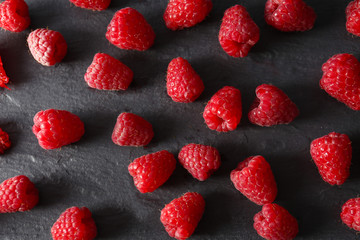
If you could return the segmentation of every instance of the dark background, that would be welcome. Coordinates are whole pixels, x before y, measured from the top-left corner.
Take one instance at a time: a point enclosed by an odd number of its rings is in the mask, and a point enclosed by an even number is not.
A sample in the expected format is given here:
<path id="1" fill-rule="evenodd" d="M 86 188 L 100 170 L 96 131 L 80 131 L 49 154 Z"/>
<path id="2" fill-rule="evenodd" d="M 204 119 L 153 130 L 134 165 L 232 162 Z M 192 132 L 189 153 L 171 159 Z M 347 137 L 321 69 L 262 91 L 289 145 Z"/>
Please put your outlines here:
<path id="1" fill-rule="evenodd" d="M 345 7 L 350 1 L 306 0 L 314 8 L 318 16 L 314 29 L 301 33 L 282 33 L 265 24 L 263 16 L 265 0 L 213 0 L 214 7 L 209 17 L 202 23 L 190 29 L 174 32 L 167 29 L 162 18 L 168 0 L 114 0 L 106 11 L 99 12 L 78 8 L 66 0 L 26 0 L 29 6 L 31 27 L 22 33 L 0 32 L 0 54 L 11 82 L 8 86 L 13 90 L 0 90 L 0 127 L 9 133 L 13 147 L 0 157 L 0 181 L 22 174 L 27 175 L 40 190 L 40 202 L 32 211 L 0 215 L 0 239 L 22 240 L 35 239 L 51 239 L 50 228 L 64 209 L 73 206 L 85 206 L 90 209 L 98 227 L 98 239 L 170 239 L 159 220 L 160 212 L 164 205 L 188 191 L 198 191 L 206 200 L 206 209 L 202 219 L 191 239 L 261 239 L 253 228 L 253 216 L 262 209 L 248 200 L 232 186 L 229 175 L 239 162 L 252 155 L 263 155 L 271 165 L 279 190 L 276 201 L 298 219 L 300 231 L 296 239 L 358 239 L 357 233 L 341 223 L 340 216 L 341 207 L 349 198 L 358 197 L 360 186 L 360 112 L 353 111 L 331 97 L 319 87 L 322 64 L 335 53 L 352 53 L 360 60 L 360 39 L 348 33 L 345 28 Z M 146 154 L 165 149 L 177 155 L 181 147 L 191 142 L 212 145 L 220 151 L 223 165 L 206 182 L 199 182 L 178 164 L 174 173 L 167 182 L 153 193 L 141 194 L 134 186 L 126 168 L 131 160 Z M 341 186 L 331 186 L 322 180 L 309 153 L 310 141 L 333 131 L 348 134 L 353 144 L 353 156 L 350 178 Z M 38 111 L 51 108 L 69 110 L 85 122 L 86 133 L 79 142 L 59 149 L 46 151 L 39 146 L 32 132 L 33 118 Z M 243 4 L 260 28 L 261 38 L 245 59 L 230 58 L 220 47 L 217 36 L 224 10 L 236 4 Z M 154 46 L 146 52 L 120 50 L 105 39 L 106 28 L 116 10 L 130 6 L 140 11 L 153 27 L 157 35 Z M 255 96 L 255 88 L 262 83 L 270 83 L 282 89 L 299 107 L 301 115 L 289 125 L 281 125 L 268 128 L 252 125 L 247 119 L 247 112 Z M 207 128 L 202 117 L 202 112 L 207 102 L 214 93 L 225 85 L 237 87 L 242 91 L 243 117 L 237 130 L 227 133 L 218 133 Z M 90 89 L 82 78 L 96 52 L 104 52 L 119 59 L 134 71 L 134 80 L 128 90 L 116 92 Z M 183 104 L 173 102 L 166 92 L 165 76 L 168 63 L 179 55 L 188 60 L 204 81 L 205 91 L 194 103 Z M 30 29 L 47 28 L 61 32 L 68 43 L 68 54 L 62 62 L 53 67 L 44 67 L 35 61 L 27 48 L 26 39 Z M 111 142 L 111 134 L 118 115 L 125 111 L 139 114 L 152 123 L 156 136 L 146 148 L 120 147 Z"/>

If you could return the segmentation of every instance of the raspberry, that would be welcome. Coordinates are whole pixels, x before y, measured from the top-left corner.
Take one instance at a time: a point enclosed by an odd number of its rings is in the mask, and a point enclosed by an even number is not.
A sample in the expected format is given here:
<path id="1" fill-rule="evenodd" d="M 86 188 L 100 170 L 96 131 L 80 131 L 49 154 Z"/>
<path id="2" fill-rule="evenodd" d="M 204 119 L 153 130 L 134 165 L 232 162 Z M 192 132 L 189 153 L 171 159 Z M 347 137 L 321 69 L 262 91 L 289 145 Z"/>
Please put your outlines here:
<path id="1" fill-rule="evenodd" d="M 0 213 L 8 213 L 20 211 L 26 211 L 31 209 L 38 203 L 39 197 L 38 190 L 34 185 L 29 179 L 29 178 L 23 175 L 19 175 L 6 180 L 0 184 Z"/>
<path id="2" fill-rule="evenodd" d="M 65 210 L 60 216 L 54 224 L 51 229 L 52 238 L 55 240 L 91 240 L 95 238 L 97 234 L 97 229 L 91 213 L 88 208 L 84 207 L 80 208 L 76 207 L 72 207 Z"/>
<path id="3" fill-rule="evenodd" d="M 0 87 L 2 87 L 10 90 L 6 85 L 9 81 L 9 80 L 8 76 L 7 76 L 5 71 L 3 67 L 3 64 L 0 56 Z"/>
<path id="4" fill-rule="evenodd" d="M 170 236 L 180 240 L 188 239 L 193 233 L 203 215 L 205 207 L 205 202 L 203 198 L 199 193 L 193 192 L 189 192 L 178 198 L 175 199 L 165 206 L 162 210 L 160 219 L 166 230 Z"/>
<path id="5" fill-rule="evenodd" d="M 332 185 L 340 185 L 344 183 L 348 177 L 350 173 L 350 167 L 352 155 L 352 151 L 351 142 L 347 135 L 333 132 L 329 134 L 314 140 L 311 143 L 310 149 L 310 153 L 316 165 L 323 180 L 327 182 Z"/>
<path id="6" fill-rule="evenodd" d="M 145 155 L 136 159 L 128 166 L 128 170 L 130 174 L 134 179 L 134 183 L 137 188 L 141 193 L 152 192 L 166 182 L 171 175 L 175 169 L 176 165 L 176 161 L 174 157 L 170 152 L 165 150 Z"/>
<path id="7" fill-rule="evenodd" d="M 246 196 L 251 201 L 259 205 L 263 205 L 268 203 L 272 203 L 275 199 L 277 194 L 277 186 L 270 166 L 266 160 L 261 156 L 252 156 L 239 163 L 236 169 L 231 172 L 230 178 L 234 185 L 236 189 Z"/>
<path id="8" fill-rule="evenodd" d="M 236 5 L 226 10 L 224 15 L 220 29 L 219 36 L 219 40 L 220 44 L 225 52 L 229 55 L 233 57 L 243 57 L 247 56 L 250 50 L 258 41 L 260 36 L 260 32 L 258 27 L 252 19 L 244 7 L 240 5 Z"/>
<path id="9" fill-rule="evenodd" d="M 268 240 L 290 240 L 294 238 L 298 233 L 298 224 L 296 219 L 284 208 L 274 203 L 272 204 L 269 203 L 264 205 L 261 212 L 257 213 L 254 217 L 254 227 L 258 234 L 264 238 Z"/>
<path id="10" fill-rule="evenodd" d="M 110 4 L 111 0 L 70 0 L 74 5 L 78 7 L 92 10 L 101 11 L 107 9 Z"/>
<path id="11" fill-rule="evenodd" d="M 97 53 L 94 57 L 93 61 L 86 71 L 84 78 L 87 83 L 91 88 L 95 88 L 101 90 L 126 90 L 132 81 L 133 77 L 133 73 L 131 69 L 118 60 L 105 53 Z"/>
<path id="12" fill-rule="evenodd" d="M 150 142 L 154 135 L 153 129 L 151 124 L 140 116 L 130 113 L 124 112 L 119 115 L 112 134 L 112 141 L 116 144 L 122 146 L 145 146 Z"/>
<path id="13" fill-rule="evenodd" d="M 45 66 L 50 66 L 54 65 L 62 60 L 65 56 L 67 52 L 67 44 L 64 38 L 59 32 L 47 29 L 37 29 L 30 33 L 27 39 L 28 45 L 31 53 L 36 61 Z"/>
<path id="14" fill-rule="evenodd" d="M 6 30 L 8 30 L 14 32 L 20 32 L 26 29 L 30 24 L 30 19 L 29 15 L 28 6 L 24 0 L 6 0 L 0 4 L 0 27 Z"/>
<path id="15" fill-rule="evenodd" d="M 203 115 L 205 122 L 210 129 L 215 130 L 221 132 L 225 132 L 235 130 L 241 119 L 242 113 L 241 98 L 241 94 L 239 90 L 233 87 L 225 86 L 216 93 L 213 96 L 207 104 L 204 110 Z"/>
<path id="16" fill-rule="evenodd" d="M 45 149 L 52 149 L 59 148 L 66 145 L 79 141 L 85 131 L 83 122 L 81 121 L 79 117 L 67 111 L 63 110 L 48 109 L 48 110 L 38 112 L 34 117 L 34 124 L 32 130 L 38 140 L 40 146 Z"/>
<path id="17" fill-rule="evenodd" d="M 346 10 L 346 27 L 347 31 L 357 36 L 360 36 L 360 2 L 359 0 L 355 0 L 351 2 L 350 2 L 347 7 Z"/>
<path id="18" fill-rule="evenodd" d="M 0 128 L 0 154 L 2 154 L 8 149 L 11 147 L 11 140 L 10 142 L 9 137 L 7 133 L 5 132 Z"/>
<path id="19" fill-rule="evenodd" d="M 191 27 L 203 21 L 210 12 L 213 6 L 212 1 L 210 0 L 169 0 L 168 4 L 163 17 L 166 25 L 169 29 L 174 30 L 178 30 Z"/>
<path id="20" fill-rule="evenodd" d="M 252 105 L 248 114 L 249 121 L 255 124 L 262 126 L 270 126 L 280 124 L 287 124 L 291 122 L 299 115 L 299 111 L 297 107 L 288 97 L 285 93 L 278 88 L 274 86 L 266 84 L 262 84 L 256 88 L 256 95 L 257 97 Z"/>
<path id="21" fill-rule="evenodd" d="M 204 85 L 200 77 L 194 70 L 191 66 L 188 61 L 180 57 L 172 60 L 169 65 L 167 71 L 167 92 L 170 97 L 176 102 L 192 102 L 196 100 L 204 90 Z"/>
<path id="22" fill-rule="evenodd" d="M 352 198 L 354 199 L 349 199 L 342 207 L 341 218 L 344 223 L 349 227 L 357 231 L 360 231 L 360 198 Z"/>
<path id="23" fill-rule="evenodd" d="M 106 37 L 110 42 L 119 48 L 124 49 L 128 49 L 143 51 L 148 49 L 154 44 L 155 34 L 151 26 L 147 22 L 143 16 L 136 10 L 132 8 L 128 7 L 120 10 L 116 12 L 110 23 L 107 28 Z"/>
<path id="24" fill-rule="evenodd" d="M 344 53 L 346 54 L 339 54 L 335 55 L 328 60 L 322 67 L 323 75 L 320 81 L 320 87 L 326 91 L 329 95 L 335 98 L 339 101 L 345 103 L 349 107 L 354 110 L 360 110 L 360 63 L 353 55 Z"/>

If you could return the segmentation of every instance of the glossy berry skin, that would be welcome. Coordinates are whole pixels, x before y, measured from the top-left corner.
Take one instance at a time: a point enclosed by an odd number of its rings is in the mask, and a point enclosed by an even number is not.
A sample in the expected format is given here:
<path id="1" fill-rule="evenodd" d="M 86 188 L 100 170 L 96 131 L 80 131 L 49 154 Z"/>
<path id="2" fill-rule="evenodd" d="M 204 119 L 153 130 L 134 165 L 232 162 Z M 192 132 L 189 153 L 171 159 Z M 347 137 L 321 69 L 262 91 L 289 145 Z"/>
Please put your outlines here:
<path id="1" fill-rule="evenodd" d="M 249 14 L 243 6 L 239 5 L 235 5 L 225 11 L 219 33 L 219 41 L 221 46 L 225 52 L 229 55 L 233 57 L 243 57 L 247 56 L 251 48 L 258 42 L 260 35 L 260 31 L 257 25 L 251 18 Z"/>
<path id="2" fill-rule="evenodd" d="M 169 236 L 175 238 L 179 240 L 183 240 L 188 238 L 192 235 L 196 228 L 204 212 L 205 208 L 205 202 L 203 198 L 199 193 L 193 192 L 187 192 L 182 196 L 173 200 L 162 209 L 161 214 L 160 220 L 164 226 Z"/>
<path id="3" fill-rule="evenodd" d="M 284 32 L 305 31 L 312 29 L 314 25 L 316 18 L 316 14 L 313 9 L 309 6 L 302 0 L 267 0 L 265 7 L 265 19 L 267 24 L 279 30 Z"/>
<path id="4" fill-rule="evenodd" d="M 195 101 L 200 95 L 204 89 L 204 85 L 202 80 L 192 67 L 188 61 L 180 57 L 174 59 L 169 63 L 167 71 L 167 92 L 170 97 L 176 102 L 181 102 L 186 103 Z"/>
<path id="5" fill-rule="evenodd" d="M 107 9 L 111 2 L 111 0 L 69 0 L 76 6 L 82 8 L 98 11 L 101 11 Z"/>
<path id="6" fill-rule="evenodd" d="M 350 228 L 351 228 L 359 232 L 360 230 L 360 198 L 352 198 L 354 199 L 349 199 L 342 207 L 342 211 L 340 215 L 343 222 L 344 223 Z"/>
<path id="7" fill-rule="evenodd" d="M 179 153 L 178 157 L 179 161 L 188 172 L 195 178 L 201 181 L 203 181 L 210 177 L 211 174 L 219 168 L 221 164 L 221 160 L 220 155 L 217 149 L 213 147 L 205 145 L 191 143 L 183 147 Z"/>
<path id="8" fill-rule="evenodd" d="M 143 118 L 137 115 L 130 113 L 124 112 L 119 115 L 112 134 L 112 141 L 116 144 L 122 146 L 144 146 L 149 144 L 154 135 L 153 129 L 151 124 Z"/>
<path id="9" fill-rule="evenodd" d="M 8 149 L 11 147 L 11 142 L 7 133 L 0 128 L 0 154 L 2 154 Z"/>
<path id="10" fill-rule="evenodd" d="M 167 7 L 163 16 L 166 25 L 169 29 L 174 30 L 180 30 L 184 28 L 188 28 L 194 26 L 199 23 L 203 21 L 210 12 L 213 6 L 212 1 L 210 0 L 169 0 Z"/>
<path id="11" fill-rule="evenodd" d="M 80 208 L 76 207 L 71 207 L 64 211 L 53 225 L 51 229 L 52 238 L 55 240 L 91 240 L 95 238 L 97 234 L 97 228 L 95 223 L 92 217 L 92 215 L 88 208 L 84 207 Z"/>
<path id="12" fill-rule="evenodd" d="M 360 36 L 360 1 L 358 0 L 353 0 L 355 1 L 350 2 L 347 7 L 346 10 L 346 28 L 348 32 L 353 34 L 357 36 Z"/>
<path id="13" fill-rule="evenodd" d="M 204 110 L 203 115 L 205 122 L 210 129 L 215 130 L 219 132 L 226 132 L 235 130 L 240 122 L 242 114 L 242 110 L 241 95 L 240 90 L 229 86 L 225 86 L 216 93 L 213 96 L 207 104 Z"/>
<path id="14" fill-rule="evenodd" d="M 155 34 L 151 26 L 147 22 L 141 13 L 134 9 L 129 7 L 120 10 L 116 12 L 107 28 L 106 37 L 112 44 L 122 49 L 143 51 L 148 49 L 154 44 Z"/>
<path id="15" fill-rule="evenodd" d="M 29 49 L 32 55 L 36 61 L 45 66 L 50 66 L 54 65 L 62 60 L 65 56 L 67 52 L 67 44 L 63 36 L 59 32 L 47 29 L 37 29 L 30 33 L 27 39 Z"/>
<path id="16" fill-rule="evenodd" d="M 252 156 L 239 163 L 236 169 L 231 172 L 230 178 L 234 185 L 236 189 L 246 196 L 249 200 L 259 205 L 263 205 L 268 203 L 272 203 L 275 199 L 277 195 L 277 186 L 270 166 L 266 160 L 261 156 Z"/>
<path id="17" fill-rule="evenodd" d="M 346 54 L 339 54 L 335 55 L 328 60 L 322 67 L 323 75 L 320 81 L 320 87 L 326 91 L 329 95 L 333 97 L 339 101 L 344 103 L 350 108 L 354 110 L 360 110 L 360 63 L 353 55 L 344 53 Z"/>
<path id="18" fill-rule="evenodd" d="M 311 143 L 310 149 L 310 153 L 316 165 L 323 180 L 327 182 L 332 185 L 340 185 L 344 183 L 348 177 L 350 173 L 350 169 L 352 154 L 352 149 L 351 142 L 347 135 L 333 132 L 329 134 L 314 140 Z"/>
<path id="19" fill-rule="evenodd" d="M 290 240 L 295 238 L 298 233 L 298 224 L 296 219 L 284 208 L 274 203 L 270 204 L 271 203 L 263 205 L 261 212 L 257 213 L 254 217 L 254 228 L 260 236 L 268 240 Z"/>
<path id="20" fill-rule="evenodd" d="M 14 32 L 19 32 L 23 31 L 29 27 L 30 23 L 30 19 L 29 15 L 28 6 L 24 0 L 6 0 L 0 4 L 0 27 L 6 30 Z"/>
<path id="21" fill-rule="evenodd" d="M 20 212 L 27 211 L 31 209 L 38 203 L 39 197 L 38 191 L 34 184 L 29 180 L 29 178 L 23 175 L 19 175 L 6 180 L 0 184 L 0 213 L 8 213 L 20 211 Z"/>
<path id="22" fill-rule="evenodd" d="M 10 90 L 6 85 L 9 81 L 9 77 L 7 76 L 5 71 L 3 67 L 3 64 L 0 56 L 0 87 L 2 87 Z"/>
<path id="23" fill-rule="evenodd" d="M 33 118 L 34 124 L 32 130 L 38 140 L 40 146 L 45 149 L 55 149 L 79 141 L 85 132 L 83 123 L 79 117 L 69 112 L 64 110 L 49 109 L 47 110 L 38 112 Z"/>
<path id="24" fill-rule="evenodd" d="M 248 116 L 250 122 L 257 125 L 269 127 L 270 126 L 280 124 L 287 124 L 291 122 L 299 115 L 299 111 L 297 107 L 283 91 L 276 87 L 271 85 L 266 84 L 262 84 L 256 88 L 256 98 L 249 111 Z"/>
<path id="25" fill-rule="evenodd" d="M 124 64 L 118 60 L 107 54 L 103 53 L 96 53 L 91 64 L 88 68 L 84 76 L 85 80 L 90 87 L 101 90 L 126 90 L 132 81 L 133 79 L 133 73 L 131 69 Z"/>
<path id="26" fill-rule="evenodd" d="M 136 159 L 128 166 L 128 170 L 130 174 L 134 179 L 134 183 L 138 190 L 142 193 L 152 192 L 166 182 L 171 175 L 175 169 L 176 165 L 176 161 L 174 157 L 170 152 L 165 150 L 145 155 Z"/>

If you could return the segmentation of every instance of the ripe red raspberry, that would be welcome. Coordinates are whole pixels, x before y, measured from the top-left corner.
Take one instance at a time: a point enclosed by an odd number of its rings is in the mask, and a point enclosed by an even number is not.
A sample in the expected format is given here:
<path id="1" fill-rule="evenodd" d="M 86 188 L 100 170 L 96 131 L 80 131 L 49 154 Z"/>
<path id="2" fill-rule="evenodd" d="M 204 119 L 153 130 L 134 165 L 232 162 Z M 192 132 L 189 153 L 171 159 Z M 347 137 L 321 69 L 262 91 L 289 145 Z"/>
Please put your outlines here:
<path id="1" fill-rule="evenodd" d="M 236 189 L 246 196 L 248 199 L 257 204 L 260 205 L 271 203 L 275 200 L 277 193 L 277 186 L 270 166 L 266 160 L 261 156 L 252 156 L 239 163 L 236 169 L 231 172 L 230 178 L 234 185 Z"/>
<path id="2" fill-rule="evenodd" d="M 298 233 L 298 224 L 296 219 L 284 208 L 274 203 L 272 204 L 266 204 L 262 207 L 262 211 L 258 213 L 254 216 L 254 227 L 258 234 L 264 238 L 268 240 L 290 240 L 294 238 Z"/>
<path id="3" fill-rule="evenodd" d="M 2 87 L 10 90 L 6 85 L 9 81 L 9 80 L 8 76 L 7 76 L 5 71 L 3 67 L 3 64 L 0 56 L 0 87 Z"/>
<path id="4" fill-rule="evenodd" d="M 7 133 L 5 132 L 0 128 L 0 154 L 2 154 L 8 149 L 11 147 L 11 142 Z"/>
<path id="5" fill-rule="evenodd" d="M 219 40 L 220 44 L 226 53 L 233 57 L 243 57 L 247 56 L 251 48 L 258 42 L 260 35 L 260 31 L 256 23 L 252 20 L 250 16 L 244 7 L 240 5 L 236 5 L 226 10 L 224 15 L 220 29 L 219 36 Z"/>
<path id="6" fill-rule="evenodd" d="M 20 32 L 26 29 L 30 24 L 30 19 L 29 15 L 28 6 L 24 0 L 6 0 L 0 4 L 0 27 L 6 30 L 8 30 L 14 32 Z"/>
<path id="7" fill-rule="evenodd" d="M 349 107 L 354 110 L 360 110 L 360 63 L 353 55 L 344 53 L 346 54 L 339 54 L 335 55 L 328 60 L 322 67 L 323 75 L 320 81 L 320 87 L 326 91 L 329 95 L 335 98 L 339 101 L 345 103 Z"/>
<path id="8" fill-rule="evenodd" d="M 103 53 L 97 53 L 94 57 L 93 61 L 86 71 L 84 78 L 87 83 L 91 88 L 95 88 L 101 90 L 126 90 L 132 81 L 133 77 L 133 73 L 131 69 L 118 60 L 107 54 Z"/>
<path id="9" fill-rule="evenodd" d="M 347 7 L 346 10 L 346 27 L 347 31 L 357 36 L 360 36 L 360 2 L 359 0 L 355 0 L 351 2 L 350 2 Z"/>
<path id="10" fill-rule="evenodd" d="M 249 121 L 255 124 L 262 126 L 270 126 L 280 124 L 287 124 L 291 122 L 299 115 L 299 111 L 297 107 L 282 90 L 274 86 L 266 84 L 262 84 L 256 88 L 256 98 L 250 109 L 248 115 Z"/>
<path id="11" fill-rule="evenodd" d="M 173 200 L 162 209 L 160 219 L 166 230 L 170 236 L 180 240 L 183 240 L 188 238 L 192 235 L 196 228 L 204 212 L 205 206 L 205 202 L 203 198 L 199 193 L 193 192 L 189 192 L 178 198 Z"/>
<path id="12" fill-rule="evenodd" d="M 134 179 L 134 183 L 137 188 L 141 193 L 152 192 L 166 182 L 171 175 L 175 169 L 176 165 L 176 161 L 174 157 L 170 152 L 165 150 L 145 155 L 136 159 L 128 166 L 128 170 L 130 174 Z"/>
<path id="13" fill-rule="evenodd" d="M 124 112 L 119 115 L 112 134 L 112 141 L 116 144 L 122 146 L 144 146 L 149 144 L 154 135 L 153 129 L 151 124 L 143 118 L 137 115 L 130 113 Z"/>
<path id="14" fill-rule="evenodd" d="M 60 216 L 54 224 L 51 229 L 52 238 L 55 240 L 91 240 L 95 238 L 97 234 L 97 229 L 91 213 L 88 208 L 84 207 L 80 208 L 76 207 L 72 207 L 65 210 Z"/>
<path id="15" fill-rule="evenodd" d="M 241 95 L 240 90 L 229 86 L 225 86 L 216 93 L 213 96 L 207 104 L 204 110 L 203 115 L 205 122 L 210 129 L 215 130 L 221 132 L 225 132 L 235 130 L 237 126 L 240 122 L 242 114 Z"/>
<path id="16" fill-rule="evenodd" d="M 179 153 L 178 157 L 179 161 L 183 166 L 193 177 L 201 181 L 203 181 L 210 177 L 210 175 L 220 167 L 221 163 L 220 155 L 217 149 L 213 147 L 204 145 L 191 143 L 183 147 Z"/>
<path id="17" fill-rule="evenodd" d="M 78 7 L 92 10 L 101 11 L 107 9 L 110 4 L 111 0 L 70 0 L 74 5 Z"/>
<path id="18" fill-rule="evenodd" d="M 23 175 L 19 175 L 6 180 L 0 184 L 0 213 L 7 213 L 21 211 L 26 211 L 32 209 L 38 202 L 39 198 L 38 191 L 34 185 L 29 179 L 29 178 Z"/>
<path id="19" fill-rule="evenodd" d="M 169 29 L 174 30 L 178 30 L 191 27 L 203 21 L 210 12 L 213 6 L 212 1 L 210 0 L 169 0 L 168 4 L 163 17 L 166 25 Z"/>
<path id="20" fill-rule="evenodd" d="M 81 121 L 79 117 L 67 111 L 63 110 L 48 109 L 48 110 L 38 112 L 34 117 L 34 124 L 32 130 L 38 140 L 40 146 L 45 149 L 52 149 L 59 148 L 66 145 L 79 141 L 85 131 L 83 122 Z"/>
<path id="21" fill-rule="evenodd" d="M 110 23 L 107 28 L 106 37 L 111 43 L 118 47 L 122 49 L 128 49 L 143 51 L 148 49 L 154 44 L 155 34 L 151 26 L 147 22 L 141 13 L 134 9 L 129 7 L 120 10 L 116 12 Z"/>
<path id="22" fill-rule="evenodd" d="M 352 198 L 354 199 L 349 199 L 342 207 L 341 218 L 343 222 L 344 223 L 349 227 L 357 231 L 360 231 L 360 198 Z"/>
<path id="23" fill-rule="evenodd" d="M 204 85 L 200 77 L 191 66 L 188 61 L 180 57 L 172 60 L 169 64 L 167 71 L 167 92 L 170 97 L 176 102 L 182 102 L 186 103 L 195 101 L 200 95 L 204 89 Z"/>
<path id="24" fill-rule="evenodd" d="M 348 177 L 350 173 L 350 169 L 352 154 L 352 149 L 351 142 L 347 135 L 333 132 L 329 134 L 314 140 L 311 143 L 310 149 L 310 153 L 316 165 L 323 180 L 327 182 L 332 185 L 340 185 L 344 183 Z"/>
<path id="25" fill-rule="evenodd" d="M 302 0 L 267 0 L 265 7 L 265 19 L 268 24 L 281 31 L 287 32 L 300 31 L 306 31 L 312 29 L 314 25 L 316 18 L 316 14 L 313 9 L 309 6 Z"/>

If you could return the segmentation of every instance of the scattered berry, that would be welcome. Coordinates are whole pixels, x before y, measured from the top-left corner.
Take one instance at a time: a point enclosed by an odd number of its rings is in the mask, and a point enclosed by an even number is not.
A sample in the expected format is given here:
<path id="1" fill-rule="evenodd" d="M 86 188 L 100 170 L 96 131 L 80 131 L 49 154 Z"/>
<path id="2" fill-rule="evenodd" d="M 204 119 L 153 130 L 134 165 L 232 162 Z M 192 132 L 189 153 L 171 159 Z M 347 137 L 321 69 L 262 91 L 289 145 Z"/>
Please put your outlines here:
<path id="1" fill-rule="evenodd" d="M 350 2 L 347 7 L 346 10 L 346 27 L 347 31 L 357 36 L 360 36 L 360 2 L 359 0 L 355 0 L 351 2 Z"/>
<path id="2" fill-rule="evenodd" d="M 332 185 L 340 185 L 344 183 L 348 177 L 350 173 L 350 168 L 352 155 L 352 151 L 351 142 L 347 135 L 333 132 L 329 134 L 314 140 L 311 143 L 310 149 L 310 153 L 316 165 L 323 180 L 327 182 Z"/>
<path id="3" fill-rule="evenodd" d="M 29 15 L 28 6 L 24 0 L 6 0 L 0 4 L 0 27 L 6 30 L 8 30 L 14 32 L 20 32 L 26 29 L 30 24 L 30 19 Z"/>
<path id="4" fill-rule="evenodd" d="M 45 66 L 50 66 L 54 65 L 62 60 L 65 56 L 67 52 L 67 44 L 64 38 L 59 32 L 47 29 L 37 29 L 30 33 L 27 39 L 28 45 L 31 53 L 36 61 Z"/>
<path id="5" fill-rule="evenodd" d="M 5 132 L 0 128 L 0 154 L 2 154 L 8 149 L 11 147 L 11 142 L 7 133 Z"/>
<path id="6" fill-rule="evenodd" d="M 215 130 L 221 132 L 225 132 L 235 130 L 237 126 L 240 122 L 242 114 L 241 95 L 240 90 L 229 86 L 225 86 L 216 93 L 213 96 L 207 104 L 204 110 L 203 115 L 205 122 L 210 129 Z"/>
<path id="7" fill-rule="evenodd" d="M 192 235 L 196 228 L 204 212 L 205 208 L 205 202 L 203 198 L 199 193 L 193 192 L 188 192 L 181 197 L 173 200 L 162 209 L 160 219 L 166 230 L 170 236 L 180 240 L 183 240 L 188 238 Z"/>
<path id="8" fill-rule="evenodd" d="M 195 101 L 200 95 L 204 89 L 204 85 L 200 77 L 194 70 L 191 66 L 188 61 L 180 57 L 172 60 L 169 65 L 167 71 L 167 92 L 170 97 L 176 102 L 182 102 L 186 103 Z"/>
<path id="9" fill-rule="evenodd" d="M 79 117 L 67 111 L 63 110 L 48 109 L 48 110 L 38 112 L 34 117 L 34 124 L 32 130 L 38 140 L 40 146 L 45 149 L 52 149 L 59 148 L 66 145 L 79 141 L 85 131 L 83 122 L 81 121 Z"/>
<path id="10" fill-rule="evenodd" d="M 210 0 L 169 0 L 168 4 L 163 17 L 166 25 L 169 29 L 174 30 L 178 30 L 191 27 L 203 21 L 210 12 L 213 6 L 212 1 Z"/>
<path id="11" fill-rule="evenodd" d="M 272 204 L 269 203 L 264 205 L 261 212 L 257 213 L 254 217 L 254 227 L 258 234 L 262 237 L 268 240 L 290 240 L 294 238 L 298 233 L 298 224 L 296 219 L 284 208 L 274 203 Z"/>
<path id="12" fill-rule="evenodd" d="M 9 80 L 8 76 L 7 76 L 5 71 L 3 67 L 3 64 L 0 56 L 0 87 L 2 87 L 10 90 L 6 85 L 9 81 Z"/>
<path id="13" fill-rule="evenodd" d="M 256 98 L 249 111 L 248 116 L 250 122 L 262 126 L 270 126 L 280 124 L 287 124 L 291 122 L 299 115 L 299 111 L 297 107 L 289 98 L 285 93 L 278 88 L 274 86 L 266 84 L 262 84 L 256 88 Z"/>
<path id="14" fill-rule="evenodd" d="M 86 71 L 84 78 L 87 83 L 91 88 L 95 88 L 101 90 L 126 90 L 132 81 L 133 77 L 133 73 L 131 69 L 118 60 L 107 54 L 103 53 L 97 53 L 94 57 L 93 61 Z"/>
<path id="15" fill-rule="evenodd" d="M 239 163 L 236 169 L 231 172 L 230 178 L 234 185 L 236 189 L 246 196 L 251 201 L 259 205 L 263 205 L 268 203 L 272 203 L 275 199 L 277 194 L 277 186 L 270 166 L 266 160 L 261 156 L 252 156 Z"/>
<path id="16" fill-rule="evenodd" d="M 52 238 L 55 240 L 91 240 L 95 238 L 97 234 L 97 230 L 96 225 L 92 217 L 92 215 L 88 208 L 84 207 L 80 208 L 76 207 L 72 207 L 65 210 L 60 216 L 54 224 L 51 229 Z"/>
<path id="17" fill-rule="evenodd" d="M 137 115 L 130 113 L 124 112 L 119 115 L 112 134 L 112 141 L 116 144 L 122 146 L 144 146 L 149 144 L 154 135 L 153 129 L 151 123 L 150 123 L 141 117 Z"/>
<path id="18" fill-rule="evenodd" d="M 360 198 L 352 198 L 354 199 L 349 199 L 342 207 L 341 218 L 343 222 L 344 223 L 349 227 L 357 231 L 360 231 Z"/>
<path id="19" fill-rule="evenodd" d="M 260 36 L 260 32 L 258 27 L 252 19 L 244 7 L 240 5 L 236 5 L 226 10 L 224 15 L 220 29 L 219 36 L 219 40 L 220 44 L 225 52 L 229 55 L 233 57 L 243 57 L 247 56 L 250 50 L 258 41 Z"/>
<path id="20" fill-rule="evenodd" d="M 19 175 L 6 180 L 0 184 L 0 213 L 8 213 L 20 211 L 26 211 L 32 209 L 38 202 L 39 198 L 38 191 L 34 185 L 29 179 L 29 178 L 23 175 Z"/>
<path id="21" fill-rule="evenodd" d="M 339 101 L 345 103 L 349 107 L 354 110 L 360 110 L 360 63 L 353 55 L 344 53 L 346 54 L 339 54 L 335 55 L 328 60 L 322 67 L 323 75 L 320 81 L 320 87 L 326 91 L 329 95 L 335 98 Z"/>
<path id="22" fill-rule="evenodd" d="M 128 49 L 143 51 L 148 49 L 154 44 L 155 34 L 151 26 L 147 22 L 141 13 L 134 9 L 129 7 L 120 10 L 116 12 L 110 23 L 107 28 L 106 37 L 110 42 L 119 48 L 124 49 Z"/>
<path id="23" fill-rule="evenodd" d="M 74 5 L 78 7 L 92 10 L 101 11 L 107 9 L 110 4 L 111 0 L 70 0 Z"/>
<path id="24" fill-rule="evenodd" d="M 165 150 L 154 153 L 145 155 L 136 159 L 128 166 L 128 170 L 130 174 L 134 179 L 134 183 L 137 188 L 141 193 L 152 192 L 166 182 L 171 175 L 175 169 L 176 165 L 176 161 L 174 157 L 170 152 Z"/>

